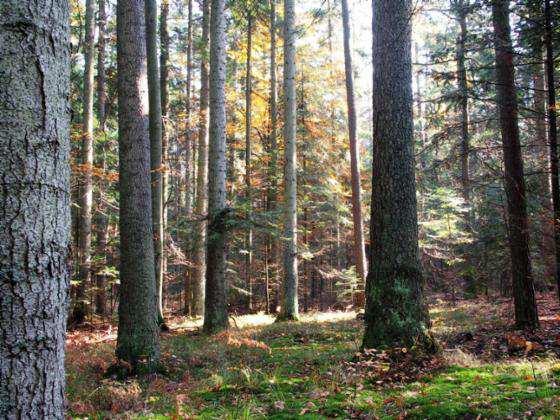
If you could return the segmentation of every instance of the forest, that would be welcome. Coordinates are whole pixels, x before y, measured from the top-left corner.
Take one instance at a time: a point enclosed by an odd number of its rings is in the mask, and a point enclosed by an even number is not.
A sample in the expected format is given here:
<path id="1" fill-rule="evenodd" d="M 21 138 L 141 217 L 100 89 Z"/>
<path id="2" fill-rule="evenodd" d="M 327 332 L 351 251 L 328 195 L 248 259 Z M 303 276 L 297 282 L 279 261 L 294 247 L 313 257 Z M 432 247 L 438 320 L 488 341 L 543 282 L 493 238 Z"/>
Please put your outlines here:
<path id="1" fill-rule="evenodd" d="M 560 418 L 560 179 L 557 115 L 560 85 L 560 0 L 0 0 L 0 419 L 219 419 L 302 418 L 413 419 Z"/>

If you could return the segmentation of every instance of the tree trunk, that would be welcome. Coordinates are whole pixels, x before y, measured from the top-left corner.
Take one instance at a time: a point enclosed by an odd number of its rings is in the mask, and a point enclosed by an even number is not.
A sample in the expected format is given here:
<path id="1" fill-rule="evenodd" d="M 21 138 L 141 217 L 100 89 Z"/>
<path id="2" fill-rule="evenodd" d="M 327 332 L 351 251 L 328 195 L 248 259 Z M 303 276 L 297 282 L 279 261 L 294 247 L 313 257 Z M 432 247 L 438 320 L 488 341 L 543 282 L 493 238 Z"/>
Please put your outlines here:
<path id="1" fill-rule="evenodd" d="M 277 193 L 278 189 L 278 155 L 277 132 L 277 96 L 276 55 L 276 0 L 270 0 L 270 87 L 270 126 L 269 149 L 268 183 L 267 200 L 267 210 L 272 216 L 272 223 L 276 226 Z M 274 284 L 279 284 L 279 250 L 278 241 L 274 233 L 268 234 L 268 263 L 269 271 L 267 274 L 267 279 L 273 279 Z M 272 311 L 276 308 L 270 308 L 270 301 L 267 305 L 267 311 Z M 266 293 L 270 293 L 268 285 Z"/>
<path id="2" fill-rule="evenodd" d="M 6 0 L 0 7 L 0 75 L 0 177 L 2 184 L 0 191 L 0 419 L 38 418 L 64 419 L 64 388 L 65 384 L 64 355 L 69 279 L 68 253 L 70 242 L 70 148 L 69 81 L 70 55 L 69 4 L 65 1 L 53 2 L 48 10 L 40 0 Z"/>
<path id="3" fill-rule="evenodd" d="M 253 203 L 251 181 L 252 174 L 251 161 L 251 156 L 252 152 L 251 147 L 252 111 L 252 42 L 253 18 L 250 11 L 248 11 L 247 24 L 247 48 L 245 92 L 245 191 L 247 211 L 246 216 L 248 226 L 246 234 L 246 244 L 245 267 L 246 283 L 248 287 L 248 310 L 252 311 L 253 302 L 252 271 L 252 255 L 253 242 L 252 219 L 252 209 Z"/>
<path id="4" fill-rule="evenodd" d="M 198 220 L 195 224 L 195 229 L 193 249 L 193 277 L 192 281 L 193 295 L 193 314 L 197 316 L 204 316 L 205 299 L 206 253 L 206 235 L 207 223 L 204 219 L 208 210 L 208 123 L 209 89 L 208 49 L 210 42 L 210 0 L 203 0 L 202 39 L 200 43 L 201 77 L 200 99 L 199 108 L 198 153 L 197 184 L 197 194 L 195 208 L 195 214 Z"/>
<path id="5" fill-rule="evenodd" d="M 374 134 L 372 175 L 371 246 L 369 269 L 366 286 L 366 328 L 363 343 L 363 348 L 373 348 L 382 345 L 410 346 L 417 343 L 430 351 L 433 347 L 433 342 L 428 335 L 429 317 L 423 297 L 421 269 L 419 255 L 416 193 L 414 169 L 412 71 L 411 54 L 411 29 L 412 1 L 373 0 L 373 55 L 374 71 L 373 96 Z"/>
<path id="6" fill-rule="evenodd" d="M 144 12 L 144 0 L 119 0 L 117 4 L 117 45 L 119 144 L 119 198 L 120 257 L 121 261 L 120 272 L 119 323 L 116 353 L 117 358 L 131 364 L 135 370 L 152 370 L 159 359 L 158 324 L 156 302 L 152 209 L 147 203 L 151 203 L 150 166 L 149 99 L 147 73 L 146 24 Z"/>
<path id="7" fill-rule="evenodd" d="M 106 80 L 105 67 L 106 45 L 106 26 L 107 20 L 105 4 L 105 0 L 98 0 L 99 11 L 98 24 L 99 31 L 98 40 L 98 73 L 97 82 L 98 104 L 98 116 L 100 131 L 104 137 L 100 162 L 100 166 L 105 176 L 106 164 L 107 145 L 105 136 L 106 126 Z M 109 218 L 106 207 L 103 200 L 103 194 L 108 188 L 108 184 L 104 177 L 99 184 L 99 198 L 97 206 L 97 251 L 101 258 L 100 263 L 105 270 L 107 263 L 107 250 Z M 95 310 L 97 314 L 103 316 L 107 314 L 106 275 L 97 273 L 96 278 Z"/>
<path id="8" fill-rule="evenodd" d="M 346 94 L 347 98 L 348 126 L 351 160 L 352 209 L 354 229 L 354 256 L 357 274 L 362 283 L 364 285 L 367 273 L 365 251 L 365 243 L 363 231 L 362 205 L 361 194 L 360 157 L 359 145 L 357 139 L 357 119 L 354 92 L 354 87 L 352 61 L 350 42 L 350 15 L 347 0 L 342 0 L 342 12 L 344 43 Z M 356 295 L 356 306 L 361 307 L 365 304 L 363 292 Z"/>
<path id="9" fill-rule="evenodd" d="M 185 191 L 185 203 L 184 214 L 188 220 L 192 218 L 192 205 L 193 191 L 192 184 L 194 180 L 192 176 L 192 166 L 194 166 L 192 148 L 191 105 L 192 79 L 192 44 L 193 25 L 192 12 L 192 0 L 188 0 L 187 53 L 186 103 L 185 106 L 186 117 L 185 138 L 185 165 L 184 169 Z M 185 306 L 184 311 L 186 315 L 191 315 L 192 293 L 192 289 L 190 285 L 191 276 L 192 272 L 187 264 L 185 271 L 184 278 Z M 190 230 L 188 226 L 183 226 L 184 231 L 183 244 L 186 260 L 190 262 L 192 250 L 192 244 L 190 236 Z"/>
<path id="10" fill-rule="evenodd" d="M 168 85 L 169 71 L 168 67 L 170 42 L 167 23 L 169 11 L 169 0 L 163 0 L 161 3 L 160 26 L 160 86 L 162 117 L 162 170 L 161 174 L 162 180 L 162 218 L 161 222 L 162 226 L 161 247 L 161 273 L 156 272 L 158 311 L 158 318 L 163 322 L 163 306 L 165 273 L 167 272 L 167 260 L 165 252 L 165 242 L 167 233 L 168 219 L 168 212 L 169 166 L 168 151 L 169 145 L 168 114 L 169 102 Z"/>
<path id="11" fill-rule="evenodd" d="M 162 114 L 160 81 L 158 61 L 157 36 L 157 0 L 145 0 L 145 27 L 147 55 L 147 72 L 149 91 L 149 125 L 150 145 L 152 214 L 155 275 L 157 303 L 156 307 L 158 324 L 163 324 L 163 317 L 161 301 L 163 282 L 163 262 L 164 256 L 163 239 L 164 235 L 163 214 L 163 175 L 162 138 Z"/>
<path id="12" fill-rule="evenodd" d="M 556 265 L 555 278 L 557 285 L 558 298 L 560 299 L 560 191 L 559 168 L 558 158 L 557 119 L 556 102 L 555 79 L 552 15 L 550 0 L 544 0 L 545 16 L 545 27 L 546 71 L 548 91 L 548 118 L 550 157 L 550 174 L 552 193 L 552 199 L 554 215 L 554 231 L 555 253 L 555 261 Z"/>
<path id="13" fill-rule="evenodd" d="M 521 328 L 533 328 L 539 325 L 534 290 L 529 248 L 529 238 L 526 203 L 526 194 L 518 124 L 518 109 L 514 74 L 513 51 L 510 34 L 509 15 L 509 0 L 494 0 L 492 4 L 492 11 L 496 60 L 496 74 L 497 94 L 504 158 L 505 180 L 508 214 L 508 232 L 511 256 L 512 274 L 516 327 Z"/>
<path id="14" fill-rule="evenodd" d="M 284 131 L 285 153 L 284 192 L 284 235 L 283 242 L 284 276 L 282 295 L 281 312 L 278 319 L 294 320 L 298 319 L 298 280 L 297 237 L 297 183 L 296 140 L 296 98 L 295 75 L 296 69 L 295 60 L 296 56 L 295 33 L 295 0 L 284 0 L 284 102 Z"/>
<path id="15" fill-rule="evenodd" d="M 211 0 L 210 45 L 210 66 L 212 70 L 209 84 L 210 126 L 209 160 L 211 164 L 209 170 L 208 199 L 209 197 L 208 210 L 209 215 L 207 251 L 206 296 L 205 302 L 204 331 L 208 333 L 212 333 L 228 328 L 226 268 L 227 236 L 229 216 L 230 211 L 226 203 L 227 194 L 226 187 L 227 166 L 226 153 L 226 107 L 225 92 L 226 70 L 226 33 L 225 0 Z"/>
<path id="16" fill-rule="evenodd" d="M 466 18 L 467 10 L 463 0 L 459 0 L 456 4 L 457 11 L 456 12 L 460 28 L 460 32 L 457 41 L 457 81 L 459 94 L 458 94 L 460 114 L 460 136 L 461 140 L 460 144 L 461 156 L 461 189 L 463 201 L 468 208 L 470 205 L 470 164 L 469 160 L 470 146 L 468 103 L 467 71 L 465 65 L 465 46 L 467 34 L 467 27 Z M 465 223 L 468 228 L 470 228 L 470 209 L 467 213 Z"/>
<path id="17" fill-rule="evenodd" d="M 91 242 L 92 220 L 93 186 L 92 178 L 93 158 L 93 128 L 94 82 L 95 20 L 95 7 L 94 0 L 86 0 L 84 51 L 84 58 L 85 62 L 84 70 L 83 105 L 82 144 L 81 157 L 82 170 L 80 175 L 82 179 L 80 195 L 79 228 L 79 244 L 78 255 L 79 261 L 78 286 L 76 290 L 75 303 L 70 323 L 76 325 L 84 323 L 87 311 L 86 287 L 91 283 Z"/>

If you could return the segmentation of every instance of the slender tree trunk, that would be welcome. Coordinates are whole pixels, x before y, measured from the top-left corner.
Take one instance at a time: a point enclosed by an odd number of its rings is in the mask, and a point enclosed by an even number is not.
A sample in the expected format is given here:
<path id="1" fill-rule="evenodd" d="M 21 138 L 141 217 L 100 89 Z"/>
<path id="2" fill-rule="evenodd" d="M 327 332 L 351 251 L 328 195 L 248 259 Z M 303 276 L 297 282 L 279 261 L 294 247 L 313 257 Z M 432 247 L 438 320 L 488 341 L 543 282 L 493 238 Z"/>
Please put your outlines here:
<path id="1" fill-rule="evenodd" d="M 429 316 L 423 299 L 422 276 L 419 254 L 416 192 L 414 168 L 412 72 L 411 51 L 411 29 L 412 1 L 373 0 L 373 59 L 374 67 L 373 100 L 374 132 L 372 178 L 371 240 L 370 267 L 366 285 L 366 328 L 363 343 L 364 349 L 387 345 L 409 346 L 417 344 L 433 350 L 433 340 L 428 336 Z"/>
<path id="2" fill-rule="evenodd" d="M 508 229 L 511 257 L 516 326 L 520 328 L 533 328 L 539 325 L 535 298 L 529 248 L 529 238 L 523 165 L 519 136 L 518 117 L 518 109 L 514 74 L 513 51 L 510 34 L 509 15 L 510 0 L 493 0 L 492 9 L 496 63 L 497 99 L 498 104 L 504 156 L 505 178 L 505 183 L 508 211 Z"/>
<path id="3" fill-rule="evenodd" d="M 6 0 L 0 7 L 0 43 L 2 50 L 0 57 L 0 97 L 3 104 L 0 111 L 0 165 L 0 289 L 0 419 L 38 418 L 64 419 L 65 404 L 64 391 L 65 383 L 64 356 L 69 280 L 68 252 L 70 243 L 70 145 L 69 84 L 70 54 L 69 5 L 67 1 L 53 2 L 47 11 L 40 0 Z"/>
<path id="4" fill-rule="evenodd" d="M 246 215 L 248 225 L 246 237 L 245 274 L 249 293 L 248 300 L 248 309 L 252 312 L 253 300 L 252 274 L 253 242 L 252 219 L 252 209 L 253 203 L 251 181 L 252 174 L 251 161 L 252 147 L 251 140 L 252 118 L 252 41 L 253 19 L 250 11 L 248 11 L 247 24 L 247 48 L 245 94 L 245 167 L 246 171 L 245 178 L 245 190 L 247 210 Z"/>
<path id="5" fill-rule="evenodd" d="M 208 135 L 209 82 L 208 51 L 210 40 L 210 0 L 203 0 L 202 39 L 200 45 L 201 67 L 201 82 L 199 112 L 197 187 L 197 193 L 195 209 L 195 214 L 198 219 L 203 219 L 208 211 Z M 205 300 L 206 252 L 206 234 L 207 224 L 205 220 L 196 221 L 195 227 L 193 261 L 193 314 L 197 316 L 204 316 Z"/>
<path id="6" fill-rule="evenodd" d="M 227 270 L 227 238 L 228 222 L 230 210 L 226 203 L 227 196 L 226 185 L 227 168 L 226 151 L 226 106 L 225 93 L 226 71 L 226 35 L 225 0 L 211 0 L 210 45 L 210 66 L 212 70 L 209 85 L 210 123 L 209 162 L 210 160 L 208 192 L 209 201 L 208 208 L 209 217 L 208 230 L 207 253 L 206 292 L 204 324 L 204 332 L 212 333 L 228 328 L 228 322 L 226 268 Z"/>
<path id="7" fill-rule="evenodd" d="M 187 219 L 192 219 L 192 214 L 193 190 L 192 185 L 194 181 L 192 169 L 194 165 L 193 153 L 192 122 L 191 123 L 192 105 L 191 101 L 192 91 L 192 58 L 193 36 L 192 0 L 188 0 L 188 16 L 187 39 L 187 60 L 186 103 L 185 108 L 186 116 L 185 139 L 185 171 L 184 175 L 185 183 L 185 205 L 184 212 Z M 192 307 L 192 297 L 191 278 L 192 272 L 187 265 L 184 276 L 185 306 L 184 310 L 186 315 L 191 315 Z M 183 242 L 184 250 L 187 261 L 190 261 L 192 253 L 192 242 L 190 239 L 190 227 L 185 226 Z"/>
<path id="8" fill-rule="evenodd" d="M 93 158 L 93 125 L 94 117 L 93 113 L 94 97 L 94 58 L 95 44 L 94 40 L 95 34 L 95 5 L 94 0 L 86 0 L 84 51 L 84 58 L 85 62 L 84 69 L 83 108 L 82 142 L 81 159 L 82 167 L 81 176 L 82 180 L 80 196 L 78 256 L 79 260 L 79 282 L 76 292 L 76 300 L 70 322 L 75 325 L 82 324 L 85 320 L 87 310 L 86 287 L 91 283 L 91 242 L 92 220 L 93 186 L 92 178 Z"/>
<path id="9" fill-rule="evenodd" d="M 354 92 L 354 87 L 352 61 L 350 42 L 350 15 L 347 0 L 342 0 L 342 13 L 344 40 L 345 72 L 348 119 L 348 125 L 351 161 L 352 208 L 353 221 L 354 227 L 354 256 L 357 273 L 363 285 L 367 274 L 365 250 L 365 243 L 363 231 L 362 205 L 361 194 L 360 157 L 359 145 L 357 139 L 357 119 Z M 363 292 L 356 295 L 356 306 L 361 307 L 365 304 Z"/>
<path id="10" fill-rule="evenodd" d="M 554 219 L 555 260 L 556 266 L 555 277 L 557 285 L 559 299 L 560 297 L 560 183 L 559 174 L 558 151 L 557 117 L 556 102 L 555 77 L 553 37 L 552 14 L 550 0 L 544 0 L 545 17 L 546 74 L 548 90 L 548 118 L 550 157 L 550 173 Z"/>
<path id="11" fill-rule="evenodd" d="M 160 87 L 162 118 L 162 170 L 161 174 L 162 180 L 162 218 L 161 222 L 162 226 L 161 247 L 161 273 L 156 272 L 158 311 L 158 317 L 162 322 L 163 318 L 164 283 L 167 270 L 167 260 L 165 252 L 165 246 L 167 231 L 168 219 L 169 171 L 169 158 L 168 153 L 169 145 L 168 114 L 169 102 L 168 85 L 169 71 L 168 67 L 170 42 L 167 23 L 169 11 L 169 0 L 162 0 L 161 4 L 160 23 Z"/>
<path id="12" fill-rule="evenodd" d="M 147 66 L 149 93 L 149 124 L 150 148 L 152 213 L 155 275 L 157 304 L 156 308 L 159 325 L 164 322 L 161 301 L 163 285 L 164 234 L 163 215 L 163 177 L 162 136 L 163 129 L 162 124 L 162 113 L 157 41 L 157 0 L 145 0 L 145 26 L 147 57 Z"/>
<path id="13" fill-rule="evenodd" d="M 100 166 L 105 176 L 106 164 L 107 145 L 105 136 L 106 132 L 106 76 L 105 67 L 106 45 L 106 30 L 107 18 L 105 4 L 105 0 L 99 0 L 98 3 L 99 10 L 98 23 L 99 32 L 98 37 L 98 64 L 97 75 L 98 117 L 100 130 L 103 136 L 103 144 L 100 159 Z M 108 184 L 104 178 L 99 182 L 99 201 L 97 205 L 97 247 L 98 253 L 101 257 L 100 263 L 104 269 L 107 264 L 107 250 L 109 218 L 106 207 L 103 201 L 103 194 L 108 189 Z M 103 316 L 107 314 L 106 275 L 97 273 L 96 278 L 95 310 L 97 314 Z"/>
<path id="14" fill-rule="evenodd" d="M 296 57 L 295 34 L 295 0 L 285 0 L 284 5 L 284 109 L 284 132 L 285 154 L 284 190 L 284 235 L 283 242 L 284 276 L 282 296 L 281 312 L 278 319 L 294 320 L 298 319 L 298 285 L 297 232 L 297 188 L 296 135 L 296 92 L 295 81 L 296 67 L 295 63 Z"/>
<path id="15" fill-rule="evenodd" d="M 270 127 L 269 150 L 268 182 L 267 201 L 268 211 L 272 215 L 272 221 L 275 227 L 277 222 L 276 213 L 277 208 L 278 176 L 278 155 L 277 132 L 277 104 L 276 47 L 276 0 L 270 0 L 270 88 Z M 279 250 L 278 241 L 274 233 L 269 233 L 268 238 L 269 258 L 268 263 L 269 271 L 267 275 L 268 280 L 273 279 L 273 283 L 277 285 L 279 282 Z M 270 308 L 270 301 L 267 305 L 267 311 L 275 310 L 275 308 Z M 270 293 L 268 285 L 266 293 Z"/>
<path id="16" fill-rule="evenodd" d="M 116 353 L 117 358 L 131 364 L 135 370 L 153 370 L 159 358 L 158 323 L 156 305 L 156 290 L 154 258 L 152 207 L 146 204 L 151 202 L 150 167 L 149 99 L 147 73 L 146 24 L 144 12 L 144 0 L 119 0 L 117 4 L 117 32 L 119 148 L 119 198 L 120 258 L 119 323 Z"/>
<path id="17" fill-rule="evenodd" d="M 469 162 L 470 144 L 468 98 L 467 75 L 465 64 L 465 46 L 467 34 L 466 12 L 466 7 L 463 0 L 457 1 L 457 12 L 460 29 L 459 36 L 457 40 L 457 79 L 459 94 L 460 122 L 460 131 L 461 141 L 460 145 L 461 155 L 461 188 L 463 200 L 466 206 L 470 206 L 470 166 Z M 467 214 L 466 226 L 470 226 L 469 211 Z"/>

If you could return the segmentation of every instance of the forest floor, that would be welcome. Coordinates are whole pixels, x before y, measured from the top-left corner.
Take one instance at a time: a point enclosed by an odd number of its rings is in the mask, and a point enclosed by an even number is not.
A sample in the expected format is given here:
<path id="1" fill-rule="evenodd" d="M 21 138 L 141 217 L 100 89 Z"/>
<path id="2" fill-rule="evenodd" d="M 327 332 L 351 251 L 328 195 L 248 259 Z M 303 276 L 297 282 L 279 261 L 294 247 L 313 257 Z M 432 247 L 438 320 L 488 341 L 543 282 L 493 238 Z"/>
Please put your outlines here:
<path id="1" fill-rule="evenodd" d="M 358 352 L 364 325 L 352 312 L 331 312 L 306 314 L 299 323 L 273 323 L 274 318 L 264 315 L 249 315 L 235 318 L 230 332 L 208 337 L 199 333 L 199 322 L 182 318 L 170 319 L 171 332 L 162 334 L 162 359 L 168 373 L 122 382 L 102 376 L 114 359 L 115 329 L 107 326 L 93 331 L 77 331 L 69 333 L 67 349 L 67 393 L 70 417 L 79 418 L 265 418 L 466 418 L 558 418 L 560 411 L 560 313 L 555 294 L 539 295 L 542 329 L 532 335 L 510 329 L 513 309 L 509 300 L 497 298 L 447 302 L 440 296 L 430 296 L 433 331 L 445 350 L 436 358 L 417 358 L 413 349 L 394 349 L 382 352 L 373 350 L 364 355 Z"/>

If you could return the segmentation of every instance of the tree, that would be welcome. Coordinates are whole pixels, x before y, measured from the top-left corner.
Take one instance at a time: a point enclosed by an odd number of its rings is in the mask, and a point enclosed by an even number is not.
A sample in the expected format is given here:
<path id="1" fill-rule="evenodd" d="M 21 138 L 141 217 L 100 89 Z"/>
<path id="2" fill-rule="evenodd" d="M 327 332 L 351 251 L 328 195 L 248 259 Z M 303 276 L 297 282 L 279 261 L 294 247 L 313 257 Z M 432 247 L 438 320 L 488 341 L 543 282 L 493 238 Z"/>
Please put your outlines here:
<path id="1" fill-rule="evenodd" d="M 210 120 L 209 143 L 208 208 L 208 232 L 206 262 L 206 291 L 204 321 L 204 332 L 212 333 L 228 328 L 228 323 L 226 270 L 227 266 L 227 235 L 230 210 L 227 206 L 226 201 L 227 194 L 226 187 L 227 167 L 226 152 L 226 106 L 225 93 L 226 71 L 226 35 L 225 0 L 211 0 L 210 25 L 210 62 L 211 74 L 209 85 Z"/>
<path id="2" fill-rule="evenodd" d="M 105 5 L 105 0 L 98 0 L 99 11 L 98 22 L 99 33 L 98 38 L 97 94 L 98 98 L 98 117 L 100 130 L 103 136 L 106 137 L 106 99 L 107 99 L 105 62 L 106 52 L 106 33 L 107 17 Z M 107 206 L 103 204 L 103 199 L 102 194 L 108 189 L 108 184 L 104 179 L 99 185 L 99 191 L 100 199 L 97 206 L 97 241 L 98 253 L 101 257 L 102 269 L 105 269 L 107 262 L 107 250 L 109 218 L 107 211 Z M 99 272 L 96 276 L 95 310 L 97 314 L 104 316 L 107 312 L 106 279 L 106 275 Z M 107 167 L 106 161 L 107 147 L 105 143 L 103 149 L 100 155 L 100 169 L 105 172 Z M 106 142 L 106 138 L 102 139 Z"/>
<path id="3" fill-rule="evenodd" d="M 371 248 L 369 256 L 369 272 L 366 285 L 366 327 L 363 343 L 363 348 L 373 348 L 382 345 L 410 346 L 416 344 L 425 346 L 428 350 L 433 349 L 433 343 L 427 331 L 429 318 L 422 291 L 422 273 L 419 256 L 416 191 L 415 184 L 413 142 L 413 111 L 411 45 L 411 29 L 412 1 L 373 0 L 373 61 L 374 65 L 373 104 L 373 156 L 372 173 Z"/>
<path id="4" fill-rule="evenodd" d="M 354 93 L 354 82 L 353 77 L 352 58 L 350 44 L 350 15 L 347 0 L 342 0 L 342 11 L 345 65 L 346 95 L 347 99 L 348 127 L 351 158 L 352 211 L 354 230 L 354 256 L 357 274 L 362 282 L 365 283 L 367 268 L 366 268 L 365 245 L 363 230 L 360 165 L 360 152 L 356 134 L 357 126 L 357 120 Z M 356 301 L 359 306 L 363 306 L 363 296 Z"/>
<path id="5" fill-rule="evenodd" d="M 162 251 L 161 260 L 161 273 L 156 272 L 156 279 L 158 283 L 157 295 L 158 297 L 158 310 L 160 321 L 163 320 L 163 299 L 165 274 L 167 271 L 167 257 L 165 251 L 165 245 L 168 226 L 169 167 L 169 91 L 168 87 L 169 81 L 169 58 L 170 40 L 168 28 L 169 0 L 162 0 L 161 4 L 160 23 L 160 87 L 162 118 L 162 136 L 161 140 L 162 148 L 162 166 L 161 170 L 162 186 L 162 194 L 161 201 L 162 213 L 161 218 L 162 230 L 161 245 Z M 162 327 L 167 328 L 163 324 Z"/>
<path id="6" fill-rule="evenodd" d="M 191 115 L 192 115 L 191 95 L 192 89 L 192 71 L 193 21 L 193 15 L 192 0 L 188 0 L 187 33 L 187 66 L 186 87 L 185 116 L 186 123 L 185 126 L 185 142 L 184 153 L 185 157 L 184 176 L 185 187 L 184 212 L 185 216 L 190 219 L 192 216 L 192 194 L 193 190 L 192 185 L 194 181 L 192 174 L 192 166 L 194 166 L 193 154 L 192 127 Z M 184 278 L 185 302 L 185 306 L 184 310 L 186 315 L 191 315 L 192 296 L 191 279 L 192 271 L 186 266 Z M 186 233 L 183 239 L 183 247 L 188 260 L 192 250 L 188 233 Z"/>
<path id="7" fill-rule="evenodd" d="M 203 11 L 202 24 L 202 38 L 200 44 L 200 78 L 201 82 L 199 106 L 198 147 L 197 192 L 195 207 L 196 217 L 200 219 L 195 225 L 194 241 L 192 290 L 193 294 L 193 314 L 199 316 L 204 315 L 205 299 L 206 253 L 206 236 L 207 224 L 205 220 L 208 209 L 208 159 L 209 154 L 208 147 L 209 137 L 208 130 L 209 84 L 208 51 L 210 40 L 210 0 L 203 0 L 202 7 Z"/>
<path id="8" fill-rule="evenodd" d="M 284 132 L 285 154 L 284 183 L 284 229 L 283 248 L 284 270 L 283 293 L 279 320 L 296 320 L 298 316 L 298 275 L 297 244 L 297 173 L 296 150 L 296 94 L 295 79 L 296 67 L 295 63 L 296 57 L 295 34 L 295 0 L 285 0 L 284 5 L 284 80 L 283 84 L 284 98 Z"/>
<path id="9" fill-rule="evenodd" d="M 515 311 L 515 320 L 517 328 L 534 328 L 538 326 L 538 319 L 531 266 L 529 247 L 529 238 L 526 201 L 526 193 L 518 123 L 518 111 L 513 60 L 513 51 L 510 34 L 509 13 L 510 0 L 492 0 L 492 16 L 494 31 L 494 39 L 496 71 L 497 99 L 501 131 L 504 160 L 504 179 L 507 199 L 508 219 L 508 234 L 510 250 Z"/>
<path id="10" fill-rule="evenodd" d="M 84 322 L 87 310 L 85 288 L 91 281 L 91 243 L 92 221 L 93 185 L 92 175 L 93 161 L 93 140 L 94 118 L 93 110 L 94 106 L 94 76 L 95 26 L 95 0 L 86 0 L 84 55 L 83 108 L 82 139 L 81 157 L 82 161 L 82 179 L 80 195 L 79 225 L 79 247 L 78 251 L 79 265 L 79 284 L 76 290 L 76 300 L 70 322 L 74 324 L 80 324 Z"/>
<path id="11" fill-rule="evenodd" d="M 157 0 L 145 0 L 145 32 L 146 38 L 145 43 L 147 50 L 147 63 L 149 94 L 149 125 L 150 145 L 152 214 L 155 267 L 157 304 L 156 308 L 159 325 L 164 323 L 163 317 L 162 298 L 164 267 L 164 242 L 163 201 L 163 175 L 162 138 L 163 131 L 162 124 L 162 111 L 160 77 L 158 62 L 157 33 Z"/>
<path id="12" fill-rule="evenodd" d="M 144 0 L 119 0 L 117 4 L 117 44 L 119 151 L 119 196 L 120 257 L 121 261 L 120 272 L 119 323 L 116 352 L 117 358 L 131 364 L 134 370 L 154 369 L 159 358 L 158 323 L 156 308 L 156 291 L 152 221 L 152 207 L 146 204 L 151 202 L 150 165 L 150 140 L 149 125 L 146 36 L 146 22 L 144 12 Z"/>
<path id="13" fill-rule="evenodd" d="M 269 100 L 270 116 L 269 153 L 268 178 L 267 201 L 267 209 L 270 213 L 275 214 L 277 207 L 277 199 L 278 181 L 277 174 L 278 164 L 277 123 L 277 106 L 276 47 L 276 0 L 270 0 L 270 56 L 269 60 L 270 86 L 270 96 Z M 266 289 L 267 312 L 271 311 L 270 289 L 269 280 L 272 276 L 276 282 L 278 279 L 278 243 L 273 232 L 268 235 L 268 268 L 273 267 L 266 275 L 267 282 Z"/>
<path id="14" fill-rule="evenodd" d="M 247 208 L 246 217 L 248 224 L 246 235 L 246 240 L 245 271 L 249 294 L 248 308 L 251 312 L 253 304 L 252 272 L 253 246 L 253 240 L 252 219 L 253 203 L 251 179 L 252 175 L 251 161 L 252 149 L 251 137 L 252 123 L 252 56 L 253 16 L 250 4 L 246 5 L 247 25 L 246 75 L 245 82 L 245 172 L 245 188 L 246 204 Z"/>
<path id="15" fill-rule="evenodd" d="M 558 155 L 557 113 L 556 106 L 555 74 L 554 61 L 553 37 L 552 14 L 550 0 L 544 0 L 545 24 L 545 38 L 546 62 L 545 60 L 548 100 L 548 117 L 550 161 L 550 182 L 552 190 L 552 199 L 554 214 L 554 225 L 555 259 L 556 267 L 555 276 L 557 287 L 557 292 L 560 299 L 560 185 Z"/>
<path id="16" fill-rule="evenodd" d="M 0 418 L 37 418 L 64 419 L 65 404 L 64 393 L 65 380 L 64 363 L 65 334 L 68 305 L 69 274 L 68 269 L 68 249 L 70 237 L 70 145 L 69 84 L 70 54 L 69 5 L 67 1 L 52 2 L 47 10 L 42 2 L 34 0 L 10 0 L 0 3 L 0 75 L 0 177 L 2 181 L 0 192 L 0 338 Z"/>

